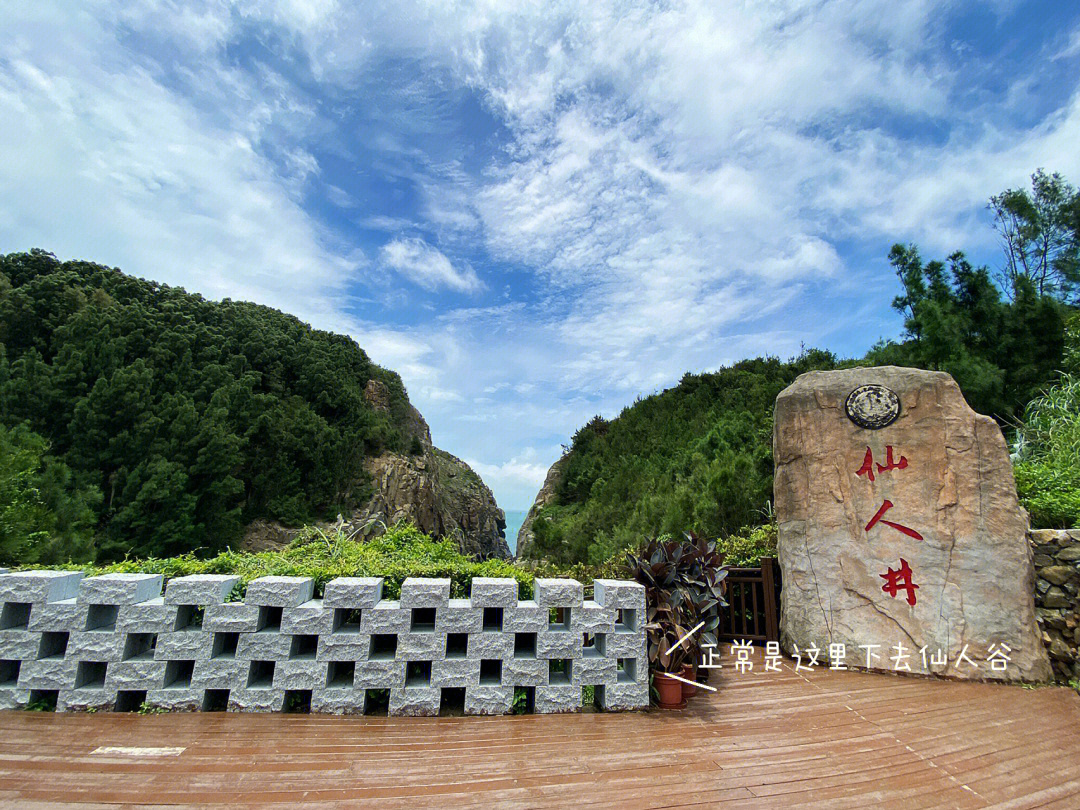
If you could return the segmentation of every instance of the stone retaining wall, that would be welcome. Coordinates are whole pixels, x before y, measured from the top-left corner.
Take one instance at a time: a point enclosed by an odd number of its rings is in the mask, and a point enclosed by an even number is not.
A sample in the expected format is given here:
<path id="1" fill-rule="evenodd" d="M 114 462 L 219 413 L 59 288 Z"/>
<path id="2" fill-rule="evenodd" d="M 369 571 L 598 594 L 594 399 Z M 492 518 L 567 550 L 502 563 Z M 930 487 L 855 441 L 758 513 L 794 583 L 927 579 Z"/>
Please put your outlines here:
<path id="1" fill-rule="evenodd" d="M 1030 536 L 1034 553 L 1034 564 L 1036 575 L 1035 605 L 1037 618 L 1056 678 L 1062 681 L 1080 679 L 1080 530 L 1032 530 Z"/>
<path id="2" fill-rule="evenodd" d="M 595 580 L 594 600 L 584 600 L 582 584 L 574 580 L 536 579 L 534 600 L 520 601 L 515 579 L 475 578 L 468 599 L 450 599 L 450 579 L 407 578 L 398 600 L 382 599 L 382 578 L 339 578 L 327 583 L 322 599 L 314 599 L 312 578 L 266 577 L 249 582 L 244 602 L 225 602 L 239 579 L 233 576 L 201 575 L 170 579 L 163 597 L 161 575 L 113 574 L 83 579 L 81 572 L 33 571 L 0 574 L 0 708 L 24 707 L 37 701 L 56 701 L 57 710 L 136 709 L 144 704 L 174 710 L 278 711 L 296 706 L 332 713 L 364 712 L 368 699 L 388 696 L 391 715 L 437 715 L 444 700 L 462 703 L 467 714 L 499 714 L 511 711 L 516 687 L 526 689 L 536 713 L 580 710 L 584 686 L 594 686 L 597 706 L 609 710 L 645 708 L 649 699 L 644 588 L 633 581 Z"/>

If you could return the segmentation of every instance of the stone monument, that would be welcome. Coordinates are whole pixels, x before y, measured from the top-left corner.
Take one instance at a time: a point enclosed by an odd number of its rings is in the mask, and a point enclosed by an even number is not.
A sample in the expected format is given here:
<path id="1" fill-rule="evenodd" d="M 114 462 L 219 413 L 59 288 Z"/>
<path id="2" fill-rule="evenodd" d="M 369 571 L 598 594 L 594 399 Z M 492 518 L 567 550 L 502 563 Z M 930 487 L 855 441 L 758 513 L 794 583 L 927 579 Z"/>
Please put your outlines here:
<path id="1" fill-rule="evenodd" d="M 779 527 L 778 559 L 783 574 L 781 645 L 803 663 L 942 675 L 956 678 L 1041 681 L 1051 678 L 1050 666 L 1034 616 L 1032 555 L 1027 538 L 1028 518 L 1018 503 L 1009 455 L 1002 433 L 993 419 L 973 412 L 950 375 L 894 366 L 805 373 L 777 397 L 774 423 L 775 509 Z"/>

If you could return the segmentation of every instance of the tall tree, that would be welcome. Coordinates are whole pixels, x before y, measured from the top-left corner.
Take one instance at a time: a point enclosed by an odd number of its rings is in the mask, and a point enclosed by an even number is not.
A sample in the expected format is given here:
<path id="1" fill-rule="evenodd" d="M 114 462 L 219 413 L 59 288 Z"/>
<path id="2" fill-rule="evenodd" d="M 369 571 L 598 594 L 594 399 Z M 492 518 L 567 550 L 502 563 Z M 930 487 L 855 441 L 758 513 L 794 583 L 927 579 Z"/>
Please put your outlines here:
<path id="1" fill-rule="evenodd" d="M 1019 278 L 1030 279 L 1036 294 L 1050 296 L 1069 304 L 1080 304 L 1080 193 L 1057 173 L 1047 175 L 1041 168 L 1032 175 L 1032 190 L 1010 189 L 992 197 L 988 206 L 995 216 L 994 226 L 1001 240 L 1004 252 L 1001 285 L 1006 294 L 1012 293 Z"/>

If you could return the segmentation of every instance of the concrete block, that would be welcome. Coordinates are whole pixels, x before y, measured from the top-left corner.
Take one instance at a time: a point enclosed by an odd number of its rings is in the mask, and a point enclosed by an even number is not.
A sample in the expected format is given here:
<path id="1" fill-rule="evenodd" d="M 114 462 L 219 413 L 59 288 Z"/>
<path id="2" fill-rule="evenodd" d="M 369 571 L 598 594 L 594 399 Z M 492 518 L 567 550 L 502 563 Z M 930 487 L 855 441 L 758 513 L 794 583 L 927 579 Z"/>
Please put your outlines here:
<path id="1" fill-rule="evenodd" d="M 292 644 L 292 636 L 276 632 L 261 631 L 254 633 L 243 633 L 239 636 L 236 654 L 236 658 L 250 660 L 269 660 L 282 661 L 288 659 Z"/>
<path id="2" fill-rule="evenodd" d="M 325 687 L 327 663 L 310 660 L 289 660 L 276 664 L 273 683 L 274 689 L 293 690 L 313 690 Z"/>
<path id="3" fill-rule="evenodd" d="M 25 707 L 29 701 L 29 690 L 22 689 L 15 687 L 0 688 L 0 710 L 11 710 Z"/>
<path id="4" fill-rule="evenodd" d="M 646 640 L 643 631 L 636 634 L 628 634 L 620 633 L 608 634 L 605 638 L 606 655 L 611 658 L 627 658 L 644 656 L 646 652 Z"/>
<path id="5" fill-rule="evenodd" d="M 84 576 L 82 572 L 57 571 L 26 571 L 0 574 L 0 603 L 9 602 L 31 602 L 35 603 L 60 601 L 74 598 L 78 595 L 80 582 Z"/>
<path id="6" fill-rule="evenodd" d="M 163 596 L 143 602 L 121 606 L 118 612 L 116 627 L 117 631 L 124 631 L 150 633 L 164 633 L 173 631 L 177 622 L 178 610 L 177 605 L 165 605 Z"/>
<path id="7" fill-rule="evenodd" d="M 0 631 L 0 658 L 7 660 L 24 660 L 36 658 L 41 642 L 41 633 L 24 630 L 9 629 Z"/>
<path id="8" fill-rule="evenodd" d="M 258 606 L 245 603 L 233 602 L 207 606 L 203 620 L 203 626 L 207 631 L 248 633 L 257 631 L 260 611 Z"/>
<path id="9" fill-rule="evenodd" d="M 481 631 L 483 620 L 483 610 L 472 607 L 470 601 L 466 599 L 451 599 L 447 607 L 437 611 L 435 630 L 446 633 L 469 633 Z"/>
<path id="10" fill-rule="evenodd" d="M 355 663 L 356 683 L 366 688 L 404 688 L 406 667 L 406 661 L 359 661 Z"/>
<path id="11" fill-rule="evenodd" d="M 647 681 L 643 683 L 625 684 L 622 683 L 603 687 L 603 692 L 599 696 L 601 706 L 604 710 L 617 711 L 644 709 L 649 706 L 649 688 Z"/>
<path id="12" fill-rule="evenodd" d="M 534 697 L 534 709 L 536 713 L 543 714 L 573 712 L 581 711 L 582 690 L 579 686 L 567 685 L 536 687 Z"/>
<path id="13" fill-rule="evenodd" d="M 45 660 L 24 660 L 20 669 L 20 674 L 18 684 L 19 688 L 46 690 L 69 690 L 74 688 L 77 666 L 78 662 L 73 659 L 58 658 Z"/>
<path id="14" fill-rule="evenodd" d="M 375 607 L 382 599 L 383 577 L 340 577 L 328 582 L 325 587 L 323 601 L 326 608 L 366 609 Z"/>
<path id="15" fill-rule="evenodd" d="M 294 607 L 313 599 L 314 579 L 307 577 L 267 576 L 254 580 L 248 584 L 244 602 L 249 605 L 277 607 Z"/>
<path id="16" fill-rule="evenodd" d="M 250 662 L 228 658 L 216 658 L 206 661 L 196 661 L 192 677 L 192 688 L 209 689 L 233 689 L 245 687 Z"/>
<path id="17" fill-rule="evenodd" d="M 470 687 L 479 686 L 480 661 L 468 659 L 433 660 L 431 675 L 431 687 Z"/>
<path id="18" fill-rule="evenodd" d="M 556 659 L 569 658 L 580 658 L 583 654 L 583 637 L 581 633 L 565 632 L 553 632 L 541 633 L 537 635 L 537 647 L 536 654 L 538 658 Z"/>
<path id="19" fill-rule="evenodd" d="M 31 610 L 27 629 L 31 631 L 68 631 L 78 625 L 78 620 L 81 615 L 85 624 L 86 607 L 77 604 L 74 598 L 64 600 L 35 604 Z"/>
<path id="20" fill-rule="evenodd" d="M 312 700 L 312 712 L 332 714 L 361 714 L 365 711 L 366 695 L 366 689 L 336 688 L 327 688 L 313 692 Z"/>
<path id="21" fill-rule="evenodd" d="M 547 629 L 549 621 L 549 612 L 547 608 L 542 608 L 533 600 L 519 602 L 516 608 L 505 608 L 503 616 L 503 632 L 539 632 Z"/>
<path id="22" fill-rule="evenodd" d="M 579 687 L 587 685 L 614 685 L 616 681 L 616 660 L 604 658 L 583 658 L 575 661 L 572 667 L 572 683 Z"/>
<path id="23" fill-rule="evenodd" d="M 465 713 L 471 715 L 498 715 L 510 713 L 514 696 L 514 688 L 502 686 L 478 686 L 467 690 L 465 696 Z"/>
<path id="24" fill-rule="evenodd" d="M 231 690 L 229 695 L 228 710 L 242 712 L 281 712 L 284 707 L 285 690 L 270 688 L 242 688 Z"/>
<path id="25" fill-rule="evenodd" d="M 166 662 L 150 660 L 129 660 L 112 664 L 109 668 L 106 677 L 106 688 L 114 691 L 119 690 L 146 690 L 162 688 L 164 681 Z"/>
<path id="26" fill-rule="evenodd" d="M 80 604 L 97 605 L 127 605 L 141 602 L 161 596 L 162 583 L 163 577 L 159 574 L 115 573 L 85 578 L 79 584 L 77 600 Z"/>
<path id="27" fill-rule="evenodd" d="M 441 689 L 429 687 L 405 687 L 391 689 L 388 713 L 392 716 L 438 716 L 441 700 Z"/>
<path id="28" fill-rule="evenodd" d="M 371 643 L 371 635 L 364 633 L 351 633 L 347 634 L 330 634 L 320 636 L 317 657 L 317 661 L 356 661 L 367 660 Z"/>
<path id="29" fill-rule="evenodd" d="M 284 609 L 281 624 L 281 632 L 287 634 L 318 635 L 331 633 L 334 613 L 333 609 L 327 610 L 324 604 L 324 600 L 310 600 L 296 607 Z"/>
<path id="30" fill-rule="evenodd" d="M 500 607 L 505 608 L 516 607 L 518 601 L 519 589 L 518 582 L 511 578 L 497 578 L 477 577 L 472 580 L 470 600 L 473 607 Z"/>
<path id="31" fill-rule="evenodd" d="M 510 658 L 503 661 L 502 683 L 512 686 L 531 687 L 548 685 L 549 661 L 545 659 L 525 658 Z"/>
<path id="32" fill-rule="evenodd" d="M 200 574 L 171 579 L 167 584 L 164 599 L 165 604 L 176 605 L 196 605 L 203 606 L 224 602 L 234 587 L 240 580 L 239 576 Z"/>
<path id="33" fill-rule="evenodd" d="M 624 608 L 645 610 L 646 606 L 644 586 L 636 582 L 618 580 L 598 579 L 594 581 L 594 598 L 597 603 L 603 606 L 616 609 Z"/>
<path id="34" fill-rule="evenodd" d="M 373 634 L 397 634 L 409 632 L 411 623 L 411 610 L 402 610 L 399 601 L 383 600 L 373 608 L 362 611 L 360 627 L 362 632 Z"/>
<path id="35" fill-rule="evenodd" d="M 161 634 L 158 638 L 154 656 L 156 660 L 210 660 L 214 641 L 212 633 L 200 632 L 187 632 L 183 631 Z"/>
<path id="36" fill-rule="evenodd" d="M 468 657 L 472 659 L 505 659 L 513 656 L 514 646 L 514 635 L 503 632 L 491 632 L 483 631 L 479 633 L 470 634 L 468 645 Z"/>
<path id="37" fill-rule="evenodd" d="M 447 640 L 445 634 L 433 632 L 404 633 L 398 637 L 397 652 L 397 658 L 408 661 L 431 661 L 445 657 Z"/>
<path id="38" fill-rule="evenodd" d="M 103 710 L 108 710 L 112 708 L 116 699 L 116 691 L 101 688 L 88 688 L 84 689 L 61 690 L 57 702 L 56 711 L 60 712 L 67 711 L 84 711 L 88 709 Z"/>
<path id="39" fill-rule="evenodd" d="M 402 582 L 400 602 L 402 608 L 434 608 L 447 607 L 449 602 L 451 582 L 449 578 L 427 578 L 409 577 Z"/>
<path id="40" fill-rule="evenodd" d="M 112 662 L 121 660 L 125 639 L 122 633 L 107 633 L 80 631 L 70 633 L 67 646 L 66 657 L 78 660 L 87 660 Z"/>
<path id="41" fill-rule="evenodd" d="M 191 688 L 167 688 L 147 690 L 146 703 L 148 707 L 173 711 L 200 711 L 203 705 L 204 697 L 204 690 Z"/>
<path id="42" fill-rule="evenodd" d="M 583 604 L 583 585 L 576 580 L 568 579 L 555 579 L 539 578 L 534 581 L 535 600 L 541 608 L 562 607 L 576 607 Z"/>
<path id="43" fill-rule="evenodd" d="M 602 606 L 590 600 L 583 602 L 581 607 L 571 612 L 571 630 L 576 632 L 607 633 L 614 632 L 616 609 Z"/>

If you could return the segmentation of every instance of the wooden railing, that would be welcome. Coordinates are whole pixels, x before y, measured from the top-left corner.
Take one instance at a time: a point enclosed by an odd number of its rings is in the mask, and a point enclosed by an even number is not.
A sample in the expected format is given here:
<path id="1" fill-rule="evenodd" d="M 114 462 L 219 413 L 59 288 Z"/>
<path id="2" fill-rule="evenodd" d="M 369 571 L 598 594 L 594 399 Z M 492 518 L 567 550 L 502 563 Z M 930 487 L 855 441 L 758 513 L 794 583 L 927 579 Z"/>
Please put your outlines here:
<path id="1" fill-rule="evenodd" d="M 728 584 L 727 595 L 728 608 L 724 609 L 721 620 L 719 636 L 721 640 L 737 640 L 744 639 L 760 642 L 779 641 L 778 621 L 780 584 L 778 580 L 778 569 L 775 558 L 762 558 L 758 568 L 730 568 L 726 580 Z"/>

